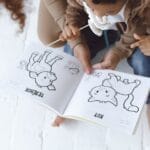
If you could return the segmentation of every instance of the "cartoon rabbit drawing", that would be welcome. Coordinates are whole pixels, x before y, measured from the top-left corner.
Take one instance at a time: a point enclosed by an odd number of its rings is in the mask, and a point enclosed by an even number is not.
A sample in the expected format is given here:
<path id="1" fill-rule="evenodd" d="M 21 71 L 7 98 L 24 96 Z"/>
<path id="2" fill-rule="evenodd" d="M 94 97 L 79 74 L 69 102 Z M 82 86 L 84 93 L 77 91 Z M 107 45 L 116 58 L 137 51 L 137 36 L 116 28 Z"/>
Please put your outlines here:
<path id="1" fill-rule="evenodd" d="M 35 82 L 37 86 L 42 88 L 43 87 L 47 87 L 48 90 L 56 90 L 55 86 L 53 84 L 54 81 L 57 80 L 56 74 L 52 72 L 52 68 L 55 63 L 60 60 L 62 60 L 62 57 L 58 56 L 55 57 L 49 60 L 48 57 L 51 53 L 47 51 L 45 51 L 43 55 L 39 56 L 39 54 L 35 52 L 32 53 L 29 59 L 29 63 L 27 65 L 27 71 L 29 71 L 29 77 L 35 80 Z"/>
<path id="2" fill-rule="evenodd" d="M 92 102 L 97 101 L 101 103 L 110 103 L 114 105 L 114 106 L 118 106 L 117 94 L 119 94 L 125 96 L 125 99 L 123 104 L 123 108 L 127 110 L 127 111 L 134 112 L 138 112 L 139 110 L 138 106 L 133 105 L 134 97 L 133 93 L 135 89 L 139 86 L 141 82 L 138 80 L 132 81 L 134 82 L 129 82 L 129 80 L 127 79 L 125 79 L 122 81 L 120 76 L 115 76 L 117 75 L 111 73 L 107 75 L 110 77 L 106 79 L 102 82 L 102 85 L 97 86 L 91 89 L 90 93 L 89 91 L 90 97 L 88 100 L 88 102 Z"/>

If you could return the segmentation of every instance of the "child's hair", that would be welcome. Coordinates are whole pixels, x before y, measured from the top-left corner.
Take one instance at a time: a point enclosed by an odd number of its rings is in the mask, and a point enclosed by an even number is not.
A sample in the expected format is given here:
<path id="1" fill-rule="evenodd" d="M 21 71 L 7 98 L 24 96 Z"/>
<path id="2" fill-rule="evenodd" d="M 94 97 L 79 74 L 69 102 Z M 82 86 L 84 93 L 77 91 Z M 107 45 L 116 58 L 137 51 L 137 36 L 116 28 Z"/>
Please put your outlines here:
<path id="1" fill-rule="evenodd" d="M 22 31 L 25 25 L 25 21 L 26 17 L 24 12 L 23 9 L 23 0 L 0 0 L 0 4 L 1 2 L 6 8 L 7 9 L 11 12 L 11 18 L 16 21 L 18 21 L 18 22 L 20 26 L 20 28 Z"/>
<path id="2" fill-rule="evenodd" d="M 95 4 L 106 3 L 106 4 L 109 3 L 113 4 L 117 2 L 117 0 L 93 0 L 91 1 Z"/>
<path id="3" fill-rule="evenodd" d="M 146 19 L 147 20 L 148 15 L 149 11 L 148 11 L 150 8 L 150 0 L 128 0 L 129 5 L 130 9 L 131 10 L 132 10 L 131 14 L 130 19 L 131 22 L 135 23 L 141 20 L 144 24 Z M 120 0 L 93 0 L 91 1 L 95 4 L 101 4 L 99 3 L 106 4 L 114 4 Z M 127 2 L 127 0 L 124 0 L 124 2 Z"/>

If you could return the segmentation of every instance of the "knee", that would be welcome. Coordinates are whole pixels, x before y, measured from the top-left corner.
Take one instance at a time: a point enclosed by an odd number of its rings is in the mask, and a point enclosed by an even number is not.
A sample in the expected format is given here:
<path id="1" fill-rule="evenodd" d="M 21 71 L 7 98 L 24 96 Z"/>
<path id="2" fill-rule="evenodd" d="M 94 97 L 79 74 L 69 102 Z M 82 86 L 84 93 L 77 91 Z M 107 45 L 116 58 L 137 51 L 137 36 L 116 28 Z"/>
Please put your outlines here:
<path id="1" fill-rule="evenodd" d="M 147 65 L 147 63 L 143 62 L 145 61 L 139 60 L 134 61 L 136 60 L 132 60 L 130 64 L 133 69 L 134 73 L 138 75 L 146 76 L 150 77 L 150 70 Z"/>
<path id="2" fill-rule="evenodd" d="M 141 53 L 141 52 L 139 49 L 134 52 L 136 53 L 133 53 L 133 54 L 128 60 L 129 65 L 133 68 L 135 74 L 141 75 L 144 76 L 150 77 L 150 66 L 149 68 L 150 64 L 150 57 L 148 57 Z"/>

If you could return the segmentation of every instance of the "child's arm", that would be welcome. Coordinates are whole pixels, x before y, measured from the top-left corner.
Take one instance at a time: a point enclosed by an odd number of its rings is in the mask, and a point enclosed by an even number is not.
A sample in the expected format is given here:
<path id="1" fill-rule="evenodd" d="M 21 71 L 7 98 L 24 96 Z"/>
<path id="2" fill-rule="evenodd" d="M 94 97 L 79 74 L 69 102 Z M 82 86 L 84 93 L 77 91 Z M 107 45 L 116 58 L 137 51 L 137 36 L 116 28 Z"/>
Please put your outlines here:
<path id="1" fill-rule="evenodd" d="M 78 39 L 76 38 L 81 38 L 79 29 L 87 24 L 88 17 L 84 10 L 83 6 L 78 2 L 75 0 L 67 0 L 67 4 L 68 3 L 66 12 L 65 17 L 66 23 L 64 27 L 63 31 L 60 37 L 61 40 L 73 40 L 71 41 Z"/>
<path id="2" fill-rule="evenodd" d="M 91 64 L 90 58 L 90 54 L 89 49 L 82 33 L 82 31 L 80 34 L 80 27 L 82 27 L 87 24 L 87 16 L 83 9 L 84 8 L 75 1 L 77 0 L 68 0 L 68 5 L 66 13 L 66 24 L 63 30 L 63 31 L 60 36 L 60 40 L 64 41 L 68 41 L 69 45 L 70 44 L 75 56 L 78 58 L 82 65 L 84 70 L 86 73 L 90 73 L 92 69 Z"/>

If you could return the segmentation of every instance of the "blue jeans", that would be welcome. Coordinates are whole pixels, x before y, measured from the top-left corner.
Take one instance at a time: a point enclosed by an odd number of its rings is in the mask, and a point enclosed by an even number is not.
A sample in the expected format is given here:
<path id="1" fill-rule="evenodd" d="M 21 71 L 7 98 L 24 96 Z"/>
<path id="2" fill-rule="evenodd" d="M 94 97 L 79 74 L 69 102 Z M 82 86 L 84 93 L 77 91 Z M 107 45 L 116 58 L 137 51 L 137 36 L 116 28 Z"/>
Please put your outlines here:
<path id="1" fill-rule="evenodd" d="M 137 50 L 136 48 L 134 52 L 128 59 L 128 64 L 133 68 L 134 74 L 138 75 L 147 76 L 145 77 L 150 77 L 150 56 L 146 56 L 141 52 L 139 48 L 137 48 Z M 150 104 L 150 93 L 147 101 L 147 104 Z"/>

